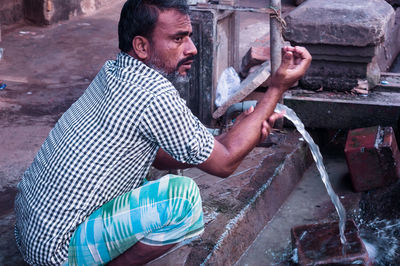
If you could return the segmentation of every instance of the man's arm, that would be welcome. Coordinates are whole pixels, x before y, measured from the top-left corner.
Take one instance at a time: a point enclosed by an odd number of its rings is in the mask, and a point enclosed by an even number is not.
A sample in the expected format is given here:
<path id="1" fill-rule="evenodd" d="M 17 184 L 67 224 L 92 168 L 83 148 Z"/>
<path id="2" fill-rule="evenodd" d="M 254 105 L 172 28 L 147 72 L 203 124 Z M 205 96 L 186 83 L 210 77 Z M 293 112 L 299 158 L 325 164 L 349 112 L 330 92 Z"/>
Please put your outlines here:
<path id="1" fill-rule="evenodd" d="M 153 163 L 153 165 L 156 169 L 163 170 L 185 169 L 188 168 L 195 167 L 195 165 L 188 164 L 184 163 L 182 163 L 176 160 L 161 148 L 160 148 L 157 153 L 156 157 Z"/>
<path id="2" fill-rule="evenodd" d="M 284 92 L 293 84 L 304 75 L 311 62 L 311 56 L 305 48 L 299 47 L 284 47 L 283 54 L 282 64 L 274 75 L 271 80 L 271 84 L 264 96 L 253 111 L 244 116 L 239 123 L 235 123 L 231 130 L 222 136 L 216 136 L 213 150 L 209 158 L 203 163 L 197 166 L 195 166 L 208 173 L 222 177 L 226 177 L 233 173 L 245 156 L 259 143 L 260 139 L 264 138 L 269 134 L 271 126 L 276 118 L 273 114 L 276 104 L 281 98 Z M 160 149 L 157 154 L 156 161 L 152 164 L 158 169 L 181 169 L 194 167 L 194 165 L 181 163 L 177 161 L 164 151 Z M 266 121 L 270 121 L 269 125 Z"/>
<path id="3" fill-rule="evenodd" d="M 284 92 L 299 79 L 304 75 L 311 62 L 311 56 L 305 48 L 301 47 L 283 47 L 283 57 L 281 65 L 277 71 L 273 76 L 271 80 L 271 84 L 261 101 L 259 101 L 254 111 L 246 117 L 229 131 L 223 139 L 215 141 L 214 148 L 211 155 L 205 162 L 198 166 L 202 170 L 221 177 L 226 177 L 233 173 L 243 159 L 256 145 L 259 141 L 261 136 L 261 128 L 264 122 L 270 118 L 273 113 L 277 103 L 281 98 Z"/>

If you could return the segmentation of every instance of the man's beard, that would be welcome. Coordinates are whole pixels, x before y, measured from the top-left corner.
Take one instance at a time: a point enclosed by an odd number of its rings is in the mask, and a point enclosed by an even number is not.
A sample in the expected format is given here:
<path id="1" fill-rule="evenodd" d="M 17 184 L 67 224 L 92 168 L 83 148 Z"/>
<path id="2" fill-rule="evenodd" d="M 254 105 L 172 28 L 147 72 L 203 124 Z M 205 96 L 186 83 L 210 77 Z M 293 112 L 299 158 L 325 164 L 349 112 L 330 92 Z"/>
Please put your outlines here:
<path id="1" fill-rule="evenodd" d="M 190 60 L 193 60 L 193 57 L 189 57 L 184 59 L 179 62 L 174 70 L 168 72 L 167 68 L 165 65 L 159 58 L 155 53 L 150 59 L 147 64 L 147 65 L 155 70 L 161 74 L 171 82 L 175 87 L 179 87 L 183 85 L 187 85 L 188 84 L 190 80 L 190 75 L 188 71 L 185 75 L 181 75 L 179 72 L 179 67 L 184 63 Z"/>

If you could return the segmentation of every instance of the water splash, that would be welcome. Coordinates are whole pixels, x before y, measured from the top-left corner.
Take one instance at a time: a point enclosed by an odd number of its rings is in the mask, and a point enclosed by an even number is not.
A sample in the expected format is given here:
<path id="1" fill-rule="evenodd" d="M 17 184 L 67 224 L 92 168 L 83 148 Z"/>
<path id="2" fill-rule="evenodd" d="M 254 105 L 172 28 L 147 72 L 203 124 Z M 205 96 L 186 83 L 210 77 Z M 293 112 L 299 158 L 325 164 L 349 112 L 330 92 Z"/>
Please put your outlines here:
<path id="1" fill-rule="evenodd" d="M 307 142 L 311 151 L 313 157 L 316 163 L 317 169 L 319 170 L 322 180 L 333 203 L 339 216 L 339 223 L 340 239 L 342 244 L 345 245 L 346 243 L 345 233 L 346 212 L 337 195 L 334 191 L 329 180 L 329 177 L 325 168 L 321 154 L 319 148 L 315 143 L 311 136 L 305 129 L 305 127 L 297 115 L 293 110 L 286 106 L 281 104 L 276 105 L 275 112 L 283 114 L 285 118 L 289 119 L 294 125 L 299 132 Z"/>
<path id="2" fill-rule="evenodd" d="M 366 246 L 369 257 L 373 262 L 374 260 L 374 265 L 382 266 L 385 265 L 397 265 L 400 261 L 400 219 L 389 220 L 376 218 L 375 220 L 371 221 L 365 221 L 361 220 L 359 225 L 360 231 L 360 236 Z"/>

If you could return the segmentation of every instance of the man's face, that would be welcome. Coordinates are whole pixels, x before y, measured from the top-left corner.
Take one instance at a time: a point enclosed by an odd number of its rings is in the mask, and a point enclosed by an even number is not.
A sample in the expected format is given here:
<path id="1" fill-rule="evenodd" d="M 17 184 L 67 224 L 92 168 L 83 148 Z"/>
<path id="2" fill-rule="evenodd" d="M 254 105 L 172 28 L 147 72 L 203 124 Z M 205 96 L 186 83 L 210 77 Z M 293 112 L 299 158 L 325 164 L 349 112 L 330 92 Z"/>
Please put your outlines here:
<path id="1" fill-rule="evenodd" d="M 189 15 L 185 15 L 174 9 L 170 9 L 160 13 L 156 26 L 154 30 L 151 42 L 150 55 L 146 63 L 150 66 L 165 73 L 168 76 L 185 77 L 190 69 L 195 55 L 197 54 L 197 50 L 190 37 L 192 33 L 192 27 Z"/>

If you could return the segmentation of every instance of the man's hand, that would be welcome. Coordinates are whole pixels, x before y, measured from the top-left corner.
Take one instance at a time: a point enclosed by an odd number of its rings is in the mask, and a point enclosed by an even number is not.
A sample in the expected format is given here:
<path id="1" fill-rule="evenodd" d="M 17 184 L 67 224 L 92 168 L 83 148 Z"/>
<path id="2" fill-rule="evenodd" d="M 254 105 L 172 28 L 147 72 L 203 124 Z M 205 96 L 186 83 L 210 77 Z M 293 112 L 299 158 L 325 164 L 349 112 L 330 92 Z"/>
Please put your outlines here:
<path id="1" fill-rule="evenodd" d="M 283 117 L 283 114 L 277 113 L 273 113 L 268 119 L 263 121 L 261 126 L 261 130 L 260 143 L 261 143 L 266 140 L 266 139 L 271 132 L 276 120 Z M 235 125 L 237 124 L 254 111 L 254 107 L 252 105 L 250 108 L 246 110 L 237 117 L 235 121 Z"/>
<path id="2" fill-rule="evenodd" d="M 277 115 L 274 115 L 274 109 L 277 103 L 281 98 L 283 93 L 293 84 L 304 75 L 311 62 L 311 56 L 305 48 L 301 47 L 283 47 L 283 56 L 281 65 L 271 79 L 271 85 L 264 95 L 259 101 L 253 112 L 245 117 L 228 131 L 225 136 L 217 139 L 214 143 L 214 148 L 209 158 L 198 167 L 203 170 L 214 175 L 225 177 L 229 176 L 239 165 L 244 158 L 257 144 L 263 136 L 267 136 Z M 269 124 L 267 120 L 271 120 Z"/>
<path id="3" fill-rule="evenodd" d="M 280 66 L 272 77 L 271 80 L 271 87 L 274 87 L 284 91 L 290 87 L 303 76 L 310 65 L 312 58 L 309 52 L 303 47 L 298 46 L 294 47 L 289 46 L 285 46 L 282 50 L 282 62 Z"/>

